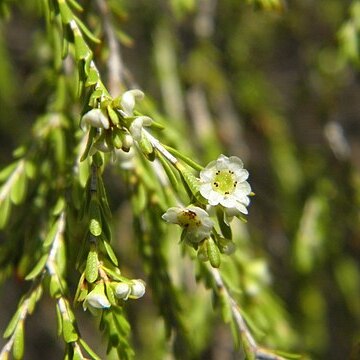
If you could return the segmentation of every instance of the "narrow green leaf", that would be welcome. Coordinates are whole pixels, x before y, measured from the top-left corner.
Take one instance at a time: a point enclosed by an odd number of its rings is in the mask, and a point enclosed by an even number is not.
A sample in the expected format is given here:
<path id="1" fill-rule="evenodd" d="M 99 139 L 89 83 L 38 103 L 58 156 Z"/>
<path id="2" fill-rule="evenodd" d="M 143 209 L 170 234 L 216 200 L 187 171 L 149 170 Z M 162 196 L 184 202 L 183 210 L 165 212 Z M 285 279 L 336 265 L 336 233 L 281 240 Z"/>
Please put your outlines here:
<path id="1" fill-rule="evenodd" d="M 85 273 L 86 280 L 90 283 L 92 283 L 96 281 L 98 277 L 98 266 L 99 264 L 97 251 L 95 249 L 91 249 L 88 254 L 87 259 Z"/>
<path id="2" fill-rule="evenodd" d="M 74 19 L 75 19 L 77 24 L 81 30 L 88 38 L 89 39 L 95 43 L 99 44 L 101 43 L 100 39 L 99 39 L 91 33 L 91 32 L 86 26 L 78 17 L 73 14 Z"/>
<path id="3" fill-rule="evenodd" d="M 96 128 L 92 127 L 91 127 L 89 131 L 88 136 L 87 142 L 83 153 L 80 159 L 80 164 L 88 157 L 89 153 L 95 137 L 96 135 Z"/>
<path id="4" fill-rule="evenodd" d="M 14 337 L 13 350 L 12 349 L 13 356 L 15 360 L 19 360 L 23 358 L 24 352 L 24 324 L 22 320 L 18 325 L 16 329 Z"/>
<path id="5" fill-rule="evenodd" d="M 26 192 L 27 182 L 25 171 L 21 171 L 17 173 L 17 177 L 13 184 L 12 189 L 11 187 L 10 197 L 12 202 L 17 205 L 23 202 L 24 197 Z"/>
<path id="6" fill-rule="evenodd" d="M 107 282 L 106 281 L 105 286 L 106 295 L 108 299 L 111 304 L 111 305 L 116 306 L 117 304 L 113 289 L 112 288 L 109 282 Z"/>
<path id="7" fill-rule="evenodd" d="M 160 153 L 157 153 L 158 159 L 159 159 L 170 182 L 174 190 L 176 191 L 178 187 L 178 180 L 173 170 L 167 161 Z"/>
<path id="8" fill-rule="evenodd" d="M 55 205 L 53 210 L 52 213 L 54 216 L 58 216 L 64 210 L 65 206 L 65 202 L 64 198 L 60 197 Z"/>
<path id="9" fill-rule="evenodd" d="M 25 164 L 25 171 L 26 175 L 29 179 L 33 179 L 35 176 L 36 172 L 36 168 L 32 161 L 27 160 Z"/>
<path id="10" fill-rule="evenodd" d="M 16 327 L 19 321 L 20 315 L 22 311 L 22 309 L 21 305 L 20 305 L 11 319 L 3 335 L 3 336 L 5 339 L 11 336 L 15 330 Z"/>
<path id="11" fill-rule="evenodd" d="M 205 240 L 206 244 L 206 248 L 209 260 L 212 267 L 217 268 L 220 266 L 221 259 L 220 258 L 220 252 L 217 246 L 212 238 L 208 238 L 210 239 Z"/>
<path id="12" fill-rule="evenodd" d="M 75 56 L 76 60 L 84 60 L 92 56 L 92 54 L 88 46 L 84 40 L 80 33 L 76 33 L 75 31 L 74 36 Z"/>
<path id="13" fill-rule="evenodd" d="M 67 343 L 74 342 L 78 340 L 78 335 L 73 324 L 70 320 L 66 319 L 63 316 L 63 337 L 65 342 Z"/>
<path id="14" fill-rule="evenodd" d="M 6 225 L 8 221 L 10 215 L 11 209 L 11 204 L 10 197 L 8 196 L 1 201 L 0 199 L 0 229 L 3 229 Z"/>
<path id="15" fill-rule="evenodd" d="M 63 331 L 63 324 L 62 315 L 58 305 L 58 303 L 55 309 L 56 309 L 57 326 L 57 333 L 58 337 L 60 337 Z"/>
<path id="16" fill-rule="evenodd" d="M 140 148 L 143 154 L 151 161 L 153 161 L 155 157 L 154 149 L 152 145 L 148 139 L 144 136 L 138 141 L 138 143 Z"/>
<path id="17" fill-rule="evenodd" d="M 94 360 L 101 360 L 101 359 L 90 347 L 81 337 L 79 340 L 79 341 L 82 346 L 91 357 Z"/>
<path id="18" fill-rule="evenodd" d="M 69 24 L 73 18 L 73 14 L 71 10 L 68 6 L 65 0 L 60 0 L 62 1 L 58 1 L 62 22 L 65 24 Z"/>
<path id="19" fill-rule="evenodd" d="M 53 242 L 58 231 L 58 227 L 59 225 L 58 221 L 55 221 L 49 231 L 43 243 L 43 247 L 46 248 L 50 246 Z"/>
<path id="20" fill-rule="evenodd" d="M 57 298 L 61 296 L 61 285 L 58 280 L 57 277 L 53 276 L 51 276 L 49 286 L 49 292 L 51 297 L 53 298 Z"/>
<path id="21" fill-rule="evenodd" d="M 232 238 L 232 234 L 231 227 L 227 225 L 224 221 L 224 210 L 219 207 L 217 207 L 216 212 L 217 218 L 219 225 L 221 231 L 223 236 L 227 239 L 231 240 Z"/>
<path id="22" fill-rule="evenodd" d="M 90 201 L 89 210 L 89 218 L 90 216 L 89 229 L 90 233 L 95 236 L 100 236 L 102 232 L 102 223 L 100 207 L 98 202 L 96 198 L 92 197 Z"/>
<path id="23" fill-rule="evenodd" d="M 199 171 L 203 170 L 203 166 L 200 165 L 190 158 L 181 153 L 177 150 L 169 146 L 165 145 L 163 145 L 170 153 L 182 160 L 191 167 L 196 170 Z"/>
<path id="24" fill-rule="evenodd" d="M 71 7 L 72 6 L 76 11 L 80 12 L 83 12 L 83 8 L 82 7 L 77 1 L 73 0 L 67 0 L 67 1 Z"/>
<path id="25" fill-rule="evenodd" d="M 106 241 L 103 242 L 103 243 L 107 253 L 110 259 L 116 267 L 117 265 L 118 267 L 118 261 L 116 256 L 110 244 Z"/>
<path id="26" fill-rule="evenodd" d="M 29 298 L 28 304 L 28 308 L 27 312 L 31 315 L 35 309 L 37 303 L 40 299 L 43 292 L 42 290 L 42 286 L 39 286 L 35 288 L 35 289 L 31 294 Z"/>
<path id="27" fill-rule="evenodd" d="M 112 107 L 108 105 L 107 107 L 107 111 L 110 118 L 113 124 L 113 125 L 117 125 L 119 124 L 119 120 L 117 112 L 116 112 L 111 108 Z"/>
<path id="28" fill-rule="evenodd" d="M 12 163 L 0 171 L 0 182 L 2 182 L 8 179 L 9 177 L 13 172 L 18 165 L 18 161 Z"/>
<path id="29" fill-rule="evenodd" d="M 92 85 L 95 85 L 99 80 L 99 75 L 95 68 L 91 67 L 90 67 L 87 78 L 85 84 L 86 87 L 88 87 Z"/>
<path id="30" fill-rule="evenodd" d="M 196 178 L 191 172 L 186 170 L 187 169 L 182 169 L 180 173 L 185 183 L 188 187 L 191 193 L 199 202 L 203 204 L 207 204 L 207 200 L 203 198 L 199 191 L 199 185 L 200 187 L 199 179 Z"/>
<path id="31" fill-rule="evenodd" d="M 48 254 L 44 254 L 40 259 L 35 266 L 31 271 L 25 278 L 25 280 L 31 280 L 38 276 L 44 269 L 45 266 L 48 258 Z"/>

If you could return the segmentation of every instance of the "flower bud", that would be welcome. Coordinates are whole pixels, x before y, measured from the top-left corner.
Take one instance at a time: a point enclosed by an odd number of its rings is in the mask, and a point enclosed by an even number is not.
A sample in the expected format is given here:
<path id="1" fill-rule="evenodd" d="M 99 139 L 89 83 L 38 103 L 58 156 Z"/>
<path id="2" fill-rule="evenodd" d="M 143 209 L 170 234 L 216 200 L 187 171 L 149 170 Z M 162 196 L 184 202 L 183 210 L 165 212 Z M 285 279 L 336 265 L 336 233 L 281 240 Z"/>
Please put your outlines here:
<path id="1" fill-rule="evenodd" d="M 108 118 L 105 112 L 98 108 L 95 108 L 91 110 L 84 114 L 81 120 L 81 125 L 80 125 L 83 131 L 87 124 L 93 127 L 100 128 L 109 129 L 110 125 Z"/>
<path id="2" fill-rule="evenodd" d="M 125 92 L 122 96 L 121 101 L 121 105 L 123 109 L 124 114 L 127 116 L 132 116 L 133 114 L 133 108 L 134 110 L 136 100 L 140 100 L 144 98 L 144 94 L 141 90 L 135 89 L 134 90 L 130 90 Z"/>
<path id="3" fill-rule="evenodd" d="M 85 310 L 88 308 L 95 315 L 97 315 L 99 309 L 109 308 L 111 305 L 105 293 L 104 287 L 104 283 L 98 283 L 94 288 L 86 297 L 83 303 L 83 309 Z"/>
<path id="4" fill-rule="evenodd" d="M 130 286 L 126 283 L 121 282 L 116 285 L 114 290 L 115 290 L 116 297 L 122 299 L 127 300 L 127 299 L 130 294 L 131 290 Z"/>
<path id="5" fill-rule="evenodd" d="M 145 282 L 139 279 L 135 279 L 134 281 L 133 279 L 133 283 L 131 287 L 131 298 L 137 299 L 138 298 L 142 297 L 145 293 Z"/>

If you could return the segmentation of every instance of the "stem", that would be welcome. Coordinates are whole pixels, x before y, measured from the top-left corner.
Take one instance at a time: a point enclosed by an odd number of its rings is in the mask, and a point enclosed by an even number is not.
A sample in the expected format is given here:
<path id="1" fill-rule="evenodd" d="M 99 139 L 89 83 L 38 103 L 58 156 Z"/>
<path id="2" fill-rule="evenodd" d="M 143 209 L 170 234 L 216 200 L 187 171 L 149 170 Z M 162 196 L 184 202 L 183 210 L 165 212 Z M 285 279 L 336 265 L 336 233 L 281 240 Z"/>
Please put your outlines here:
<path id="1" fill-rule="evenodd" d="M 208 267 L 208 270 L 211 274 L 214 280 L 217 287 L 217 291 L 225 295 L 231 307 L 232 315 L 236 323 L 240 333 L 243 334 L 249 346 L 249 350 L 254 359 L 261 360 L 285 360 L 284 358 L 275 354 L 271 353 L 267 350 L 260 347 L 259 346 L 250 331 L 243 316 L 242 315 L 238 304 L 232 296 L 226 286 L 218 269 Z"/>

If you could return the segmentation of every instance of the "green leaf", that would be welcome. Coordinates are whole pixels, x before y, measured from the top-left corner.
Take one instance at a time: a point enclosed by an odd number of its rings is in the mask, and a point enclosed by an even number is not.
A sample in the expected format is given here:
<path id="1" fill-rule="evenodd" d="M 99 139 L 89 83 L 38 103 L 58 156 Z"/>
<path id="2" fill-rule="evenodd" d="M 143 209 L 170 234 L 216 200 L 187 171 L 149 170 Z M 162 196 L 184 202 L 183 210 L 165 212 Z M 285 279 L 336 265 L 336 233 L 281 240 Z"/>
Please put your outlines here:
<path id="1" fill-rule="evenodd" d="M 118 261 L 116 256 L 110 244 L 105 240 L 103 243 L 106 251 L 110 259 L 116 267 L 117 265 L 118 267 Z"/>
<path id="2" fill-rule="evenodd" d="M 107 111 L 112 123 L 114 124 L 112 125 L 118 125 L 119 123 L 119 119 L 117 113 L 118 112 L 116 112 L 111 108 L 112 107 L 108 105 L 107 107 Z"/>
<path id="3" fill-rule="evenodd" d="M 0 171 L 0 182 L 2 182 L 8 179 L 18 165 L 18 164 L 17 160 L 16 162 L 12 163 Z"/>
<path id="4" fill-rule="evenodd" d="M 65 0 L 61 0 L 63 1 L 58 1 L 58 4 L 60 11 L 62 22 L 65 24 L 69 24 L 73 18 L 73 14 L 71 10 L 68 6 Z"/>
<path id="5" fill-rule="evenodd" d="M 188 187 L 191 193 L 199 202 L 203 204 L 207 204 L 207 200 L 203 198 L 199 191 L 199 185 L 200 187 L 199 179 L 196 178 L 191 172 L 186 170 L 187 169 L 182 169 L 180 172 L 181 176 L 185 183 Z"/>
<path id="6" fill-rule="evenodd" d="M 102 232 L 102 222 L 100 209 L 99 204 L 96 198 L 92 197 L 90 201 L 89 212 L 90 219 L 89 226 L 89 230 L 92 235 L 96 236 L 100 236 Z"/>
<path id="7" fill-rule="evenodd" d="M 157 153 L 158 159 L 159 159 L 170 182 L 174 190 L 176 191 L 178 187 L 178 180 L 173 170 L 167 161 L 160 153 Z"/>
<path id="8" fill-rule="evenodd" d="M 40 299 L 43 292 L 42 290 L 42 286 L 40 285 L 33 290 L 29 298 L 28 303 L 28 309 L 27 313 L 31 315 L 35 309 L 36 305 L 36 304 Z"/>
<path id="9" fill-rule="evenodd" d="M 0 229 L 3 229 L 6 225 L 8 221 L 10 215 L 11 209 L 11 204 L 10 197 L 6 196 L 2 201 L 0 199 Z"/>
<path id="10" fill-rule="evenodd" d="M 100 356 L 99 358 L 98 356 L 90 347 L 81 337 L 79 340 L 80 343 L 86 351 L 91 357 L 94 360 L 101 360 Z"/>
<path id="11" fill-rule="evenodd" d="M 74 36 L 75 56 L 76 60 L 86 60 L 87 58 L 92 56 L 92 54 L 88 46 L 84 40 L 80 33 L 75 32 L 74 35 Z"/>
<path id="12" fill-rule="evenodd" d="M 105 285 L 106 295 L 108 299 L 112 306 L 117 305 L 116 299 L 114 293 L 114 292 L 109 282 L 106 282 Z"/>
<path id="13" fill-rule="evenodd" d="M 88 86 L 95 85 L 99 80 L 99 75 L 95 68 L 94 67 L 90 67 L 87 78 L 85 83 L 85 87 L 90 87 Z"/>
<path id="14" fill-rule="evenodd" d="M 32 161 L 26 161 L 25 166 L 25 171 L 26 175 L 29 179 L 33 179 L 35 176 L 36 172 L 36 168 Z"/>
<path id="15" fill-rule="evenodd" d="M 196 170 L 199 171 L 203 170 L 203 167 L 195 162 L 195 161 L 179 152 L 179 151 L 169 146 L 165 145 L 163 145 L 170 153 L 182 160 L 191 167 Z"/>
<path id="16" fill-rule="evenodd" d="M 57 203 L 56 203 L 52 212 L 53 215 L 56 216 L 60 215 L 60 213 L 64 210 L 65 206 L 65 201 L 62 197 L 58 199 Z"/>
<path id="17" fill-rule="evenodd" d="M 67 343 L 74 342 L 78 340 L 78 335 L 72 322 L 72 321 L 69 320 L 64 318 L 64 315 L 63 317 L 63 337 L 65 342 Z"/>
<path id="18" fill-rule="evenodd" d="M 96 135 L 96 128 L 92 127 L 91 127 L 89 131 L 88 136 L 87 142 L 83 153 L 80 159 L 80 164 L 88 157 L 90 150 L 94 140 L 94 138 Z"/>
<path id="19" fill-rule="evenodd" d="M 151 161 L 153 161 L 155 157 L 154 149 L 152 145 L 148 139 L 144 136 L 138 141 L 138 143 L 140 148 L 143 154 Z"/>
<path id="20" fill-rule="evenodd" d="M 17 173 L 17 177 L 14 182 L 11 188 L 10 197 L 12 202 L 17 205 L 23 202 L 24 197 L 26 192 L 27 182 L 25 171 L 20 171 Z"/>
<path id="21" fill-rule="evenodd" d="M 63 328 L 62 323 L 63 323 L 62 319 L 62 315 L 58 305 L 57 303 L 55 310 L 56 309 L 57 326 L 57 333 L 58 337 L 60 337 L 63 331 Z"/>
<path id="22" fill-rule="evenodd" d="M 60 297 L 61 295 L 61 285 L 58 280 L 56 276 L 51 276 L 49 286 L 49 292 L 51 297 L 56 298 Z"/>
<path id="23" fill-rule="evenodd" d="M 95 43 L 99 44 L 101 43 L 100 39 L 99 39 L 91 33 L 84 23 L 76 16 L 73 14 L 74 19 L 75 19 L 77 24 L 81 30 L 88 38 L 89 39 Z"/>
<path id="24" fill-rule="evenodd" d="M 25 280 L 31 280 L 38 276 L 44 269 L 45 266 L 48 258 L 48 254 L 44 254 L 40 259 L 32 270 L 25 278 Z"/>
<path id="25" fill-rule="evenodd" d="M 11 336 L 15 330 L 17 325 L 19 321 L 22 310 L 22 306 L 20 305 L 11 319 L 5 331 L 3 336 L 5 339 Z"/>
<path id="26" fill-rule="evenodd" d="M 99 267 L 98 255 L 96 249 L 91 249 L 88 254 L 86 263 L 85 276 L 86 280 L 90 283 L 92 283 L 96 281 L 98 277 L 98 265 Z"/>
<path id="27" fill-rule="evenodd" d="M 15 332 L 13 346 L 13 351 L 12 349 L 13 356 L 15 360 L 19 360 L 23 358 L 24 352 L 24 324 L 22 320 L 21 322 L 19 322 Z"/>
<path id="28" fill-rule="evenodd" d="M 53 242 L 55 238 L 58 231 L 59 223 L 59 221 L 55 221 L 52 226 L 47 235 L 43 243 L 43 248 L 46 248 L 50 246 Z"/>
<path id="29" fill-rule="evenodd" d="M 231 227 L 227 225 L 224 221 L 224 210 L 219 207 L 217 207 L 216 212 L 217 217 L 220 228 L 221 231 L 223 236 L 227 239 L 231 240 L 232 238 L 232 234 Z"/>
<path id="30" fill-rule="evenodd" d="M 79 12 L 83 12 L 83 8 L 82 7 L 77 1 L 73 0 L 67 0 L 67 1 L 69 4 L 71 6 L 76 10 Z"/>
<path id="31" fill-rule="evenodd" d="M 212 238 L 210 238 L 205 240 L 206 248 L 209 260 L 212 267 L 217 268 L 220 266 L 221 259 L 220 258 L 220 252 L 217 246 Z"/>

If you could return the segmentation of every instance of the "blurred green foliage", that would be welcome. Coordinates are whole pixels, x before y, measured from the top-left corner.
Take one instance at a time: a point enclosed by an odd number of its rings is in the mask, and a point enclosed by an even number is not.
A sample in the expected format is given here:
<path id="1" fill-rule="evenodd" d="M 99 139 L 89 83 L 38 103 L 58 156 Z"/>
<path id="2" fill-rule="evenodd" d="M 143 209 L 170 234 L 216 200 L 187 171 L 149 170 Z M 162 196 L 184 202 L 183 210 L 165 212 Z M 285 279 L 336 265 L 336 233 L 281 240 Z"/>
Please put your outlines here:
<path id="1" fill-rule="evenodd" d="M 224 281 L 236 299 L 255 338 L 266 347 L 302 354 L 304 359 L 360 359 L 360 104 L 359 68 L 360 50 L 360 2 L 337 0 L 318 1 L 236 0 L 106 1 L 124 65 L 120 81 L 116 82 L 107 66 L 111 50 L 100 8 L 102 2 L 79 1 L 85 10 L 77 14 L 89 29 L 90 34 L 76 38 L 56 19 L 76 61 L 63 58 L 64 47 L 46 15 L 46 6 L 56 1 L 4 1 L 0 3 L 0 162 L 2 170 L 0 174 L 0 242 L 1 324 L 3 330 L 16 310 L 15 303 L 25 291 L 34 304 L 40 300 L 41 285 L 36 282 L 30 288 L 23 278 L 33 269 L 38 276 L 48 258 L 41 260 L 52 224 L 58 224 L 56 206 L 59 198 L 70 202 L 66 237 L 67 264 L 59 270 L 60 283 L 67 283 L 60 293 L 49 291 L 50 296 L 58 302 L 73 299 L 80 273 L 74 270 L 86 227 L 85 220 L 78 221 L 89 175 L 89 164 L 80 165 L 79 174 L 74 174 L 74 159 L 80 158 L 79 147 L 82 136 L 79 128 L 80 114 L 86 112 L 86 86 L 81 78 L 93 55 L 102 80 L 115 98 L 126 88 L 141 87 L 147 97 L 140 107 L 141 112 L 164 124 L 165 130 L 156 129 L 156 135 L 161 141 L 204 165 L 221 153 L 240 156 L 249 170 L 251 187 L 255 193 L 246 225 L 234 219 L 233 235 L 238 249 L 230 258 L 223 257 L 221 268 Z M 112 229 L 108 230 L 123 273 L 129 276 L 146 278 L 149 293 L 146 298 L 125 306 L 137 359 L 164 359 L 172 351 L 178 359 L 242 359 L 243 354 L 233 347 L 230 331 L 221 323 L 219 313 L 241 343 L 241 334 L 236 334 L 226 297 L 216 286 L 208 268 L 196 262 L 194 252 L 178 244 L 180 237 L 178 230 L 164 226 L 160 215 L 178 199 L 170 184 L 164 185 L 146 160 L 139 157 L 135 173 L 126 172 L 106 158 L 107 166 L 103 176 L 107 195 L 102 194 L 101 201 L 108 199 L 113 216 Z M 121 325 L 108 314 L 102 320 L 104 329 L 117 326 L 129 337 L 128 324 L 120 309 Z M 95 327 L 86 330 L 79 325 L 89 344 L 103 354 Z M 40 343 L 49 324 L 40 324 L 29 336 L 34 343 Z M 21 320 L 12 330 L 21 339 L 24 328 Z M 47 350 L 50 359 L 60 352 L 55 345 Z M 14 358 L 21 358 L 22 349 L 20 345 L 14 352 Z M 45 306 L 37 312 L 47 314 L 54 309 Z M 76 317 L 83 318 L 82 309 L 74 309 Z M 28 309 L 29 304 L 20 300 L 20 309 Z M 172 183 L 182 182 L 176 173 Z M 78 2 L 69 1 L 72 10 Z M 206 288 L 213 289 L 212 300 Z M 109 358 L 120 356 L 110 352 Z M 34 351 L 32 358 L 41 356 Z"/>

